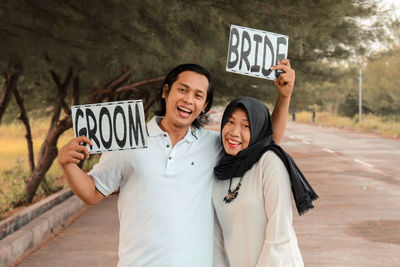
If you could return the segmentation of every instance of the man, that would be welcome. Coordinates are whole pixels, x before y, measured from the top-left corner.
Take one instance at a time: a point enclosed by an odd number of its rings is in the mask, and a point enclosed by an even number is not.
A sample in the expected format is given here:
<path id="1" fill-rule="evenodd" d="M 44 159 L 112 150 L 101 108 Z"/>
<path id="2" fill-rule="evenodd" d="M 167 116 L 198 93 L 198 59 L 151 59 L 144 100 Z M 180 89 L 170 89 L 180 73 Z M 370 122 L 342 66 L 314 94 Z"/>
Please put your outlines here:
<path id="1" fill-rule="evenodd" d="M 211 201 L 213 178 L 213 169 L 217 162 L 221 147 L 218 133 L 201 129 L 201 118 L 211 107 L 213 95 L 209 74 L 200 66 L 193 64 L 178 65 L 167 76 L 162 87 L 160 107 L 157 113 L 164 117 L 156 116 L 147 124 L 148 136 L 148 147 L 144 149 L 129 150 L 103 153 L 99 163 L 87 174 L 78 168 L 77 163 L 89 155 L 86 147 L 78 144 L 84 142 L 93 144 L 88 138 L 82 136 L 73 139 L 60 150 L 58 159 L 73 191 L 87 204 L 95 204 L 120 187 L 118 206 L 120 223 L 119 266 L 170 266 L 211 267 L 213 263 L 213 209 Z M 286 123 L 291 93 L 294 85 L 294 73 L 288 60 L 283 60 L 278 65 L 271 68 L 285 71 L 275 82 L 280 93 L 272 116 L 275 128 L 275 140 L 279 143 L 282 137 Z"/>

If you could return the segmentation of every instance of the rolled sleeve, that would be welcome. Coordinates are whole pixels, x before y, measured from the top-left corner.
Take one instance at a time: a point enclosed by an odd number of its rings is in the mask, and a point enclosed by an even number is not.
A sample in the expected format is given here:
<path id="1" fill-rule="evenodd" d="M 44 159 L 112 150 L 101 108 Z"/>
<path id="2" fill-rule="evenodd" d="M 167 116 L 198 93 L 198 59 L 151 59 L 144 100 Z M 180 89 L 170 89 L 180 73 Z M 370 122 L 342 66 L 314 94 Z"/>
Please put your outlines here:
<path id="1" fill-rule="evenodd" d="M 106 196 L 110 195 L 112 193 L 119 188 L 122 178 L 122 170 L 123 166 L 121 162 L 121 155 L 122 151 L 115 151 L 111 152 L 107 152 L 103 153 L 100 159 L 99 163 L 96 164 L 88 174 L 92 177 L 96 187 L 99 192 Z"/>

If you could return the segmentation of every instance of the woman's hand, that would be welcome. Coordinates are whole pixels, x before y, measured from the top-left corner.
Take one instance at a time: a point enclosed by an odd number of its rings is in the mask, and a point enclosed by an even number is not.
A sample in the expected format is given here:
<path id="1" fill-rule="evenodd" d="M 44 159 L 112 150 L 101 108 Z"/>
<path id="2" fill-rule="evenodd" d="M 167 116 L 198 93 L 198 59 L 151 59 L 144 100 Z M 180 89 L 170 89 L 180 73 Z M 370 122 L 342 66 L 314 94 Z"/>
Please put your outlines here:
<path id="1" fill-rule="evenodd" d="M 72 139 L 59 151 L 58 156 L 58 162 L 62 165 L 73 163 L 77 164 L 82 160 L 85 158 L 89 158 L 89 153 L 86 147 L 86 145 L 80 145 L 83 143 L 87 143 L 91 145 L 94 145 L 92 141 L 88 138 L 84 136 L 82 136 Z"/>
<path id="2" fill-rule="evenodd" d="M 275 85 L 278 89 L 279 95 L 285 97 L 290 97 L 292 93 L 294 87 L 295 79 L 295 71 L 291 68 L 289 59 L 284 59 L 280 61 L 279 61 L 277 65 L 271 67 L 270 69 L 273 70 L 281 70 L 285 73 L 281 73 L 277 80 L 274 81 Z"/>

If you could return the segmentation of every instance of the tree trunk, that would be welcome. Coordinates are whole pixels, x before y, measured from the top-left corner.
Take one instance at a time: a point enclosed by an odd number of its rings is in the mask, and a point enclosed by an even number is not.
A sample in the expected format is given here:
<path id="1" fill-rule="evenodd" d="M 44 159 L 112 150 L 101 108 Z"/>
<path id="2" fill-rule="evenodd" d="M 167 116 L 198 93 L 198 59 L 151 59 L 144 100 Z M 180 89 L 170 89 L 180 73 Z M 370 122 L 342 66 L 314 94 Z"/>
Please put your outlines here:
<path id="1" fill-rule="evenodd" d="M 27 201 L 31 202 L 42 180 L 44 179 L 45 175 L 51 166 L 58 153 L 57 144 L 59 137 L 67 130 L 72 127 L 72 122 L 71 113 L 66 110 L 66 106 L 65 99 L 67 87 L 72 77 L 72 70 L 71 68 L 63 84 L 61 84 L 59 76 L 53 71 L 52 72 L 53 79 L 57 85 L 59 92 L 57 97 L 56 106 L 48 133 L 41 147 L 38 158 L 36 167 L 29 178 L 26 187 Z M 86 104 L 97 103 L 109 98 L 111 95 L 122 92 L 137 92 L 137 86 L 144 86 L 162 80 L 163 77 L 148 79 L 121 87 L 129 79 L 131 72 L 128 70 L 119 76 L 107 82 L 102 86 L 93 92 Z M 72 104 L 79 104 L 79 80 L 77 76 L 73 78 Z M 153 103 L 157 100 L 157 96 L 154 96 L 145 103 L 144 111 L 146 114 Z M 61 109 L 64 109 L 66 115 L 60 122 L 59 118 Z"/>
<path id="2" fill-rule="evenodd" d="M 24 107 L 23 100 L 20 95 L 18 89 L 15 87 L 13 91 L 15 99 L 20 110 L 20 116 L 17 118 L 22 121 L 25 126 L 26 131 L 26 135 L 25 136 L 27 140 L 28 152 L 28 157 L 31 173 L 34 171 L 35 167 L 34 158 L 34 154 L 32 138 L 31 130 L 28 116 Z"/>
<path id="3" fill-rule="evenodd" d="M 335 106 L 334 109 L 334 115 L 336 116 L 338 112 L 339 104 L 339 100 L 336 100 Z"/>
<path id="4" fill-rule="evenodd" d="M 41 147 L 36 168 L 34 170 L 29 178 L 26 187 L 27 199 L 28 203 L 32 201 L 38 187 L 43 179 L 44 179 L 45 175 L 51 166 L 58 153 L 57 142 L 62 133 L 72 127 L 72 122 L 71 115 L 66 115 L 63 120 L 58 123 L 55 127 L 50 129 Z"/>
<path id="5" fill-rule="evenodd" d="M 10 63 L 8 71 L 4 76 L 5 78 L 5 83 L 2 90 L 0 94 L 0 123 L 10 101 L 11 97 L 13 91 L 16 86 L 18 78 L 20 73 L 19 69 L 16 68 L 15 64 L 11 63 Z"/>
<path id="6" fill-rule="evenodd" d="M 67 94 L 67 88 L 72 78 L 73 70 L 74 69 L 70 68 L 63 83 L 61 83 L 59 76 L 51 69 L 51 74 L 58 88 L 58 93 L 56 101 L 56 104 L 48 132 L 39 152 L 38 159 L 38 163 L 28 180 L 26 185 L 27 201 L 31 203 L 41 181 L 45 178 L 45 174 L 51 166 L 58 153 L 57 144 L 58 139 L 62 133 L 63 133 L 72 126 L 72 121 L 69 110 L 65 102 L 66 92 Z M 61 122 L 60 120 L 61 109 L 64 109 L 67 114 Z"/>

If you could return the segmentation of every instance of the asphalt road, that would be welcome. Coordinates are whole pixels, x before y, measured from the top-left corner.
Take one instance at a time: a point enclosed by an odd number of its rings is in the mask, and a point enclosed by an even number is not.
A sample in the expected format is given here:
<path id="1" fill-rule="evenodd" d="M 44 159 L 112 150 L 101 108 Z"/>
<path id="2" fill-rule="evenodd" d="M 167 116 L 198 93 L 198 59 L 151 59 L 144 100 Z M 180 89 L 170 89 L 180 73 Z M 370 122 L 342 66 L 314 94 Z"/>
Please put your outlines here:
<path id="1" fill-rule="evenodd" d="M 326 152 L 331 153 L 337 156 L 346 157 L 373 173 L 378 173 L 383 176 L 387 176 L 386 182 L 391 182 L 400 186 L 400 138 L 383 138 L 373 134 L 357 133 L 349 131 L 323 127 L 315 126 L 307 124 L 298 124 L 289 122 L 285 135 L 290 139 L 295 139 L 300 141 L 305 144 L 318 147 Z"/>
<path id="2" fill-rule="evenodd" d="M 390 266 L 400 266 L 400 177 L 398 172 L 400 163 L 400 139 L 384 138 L 369 134 L 361 134 L 333 128 L 326 128 L 303 124 L 289 123 L 285 135 L 286 136 L 282 145 L 295 159 L 320 196 L 315 205 L 315 209 L 301 217 L 296 216 L 294 224 L 302 253 L 306 266 L 369 266 L 373 267 Z"/>
<path id="3" fill-rule="evenodd" d="M 315 208 L 302 217 L 294 216 L 294 224 L 303 258 L 306 266 L 320 267 L 353 266 L 367 267 L 400 266 L 400 177 L 398 172 L 400 163 L 400 140 L 384 138 L 367 134 L 358 134 L 332 128 L 326 128 L 289 122 L 282 145 L 294 158 L 320 197 L 315 203 Z M 116 209 L 116 197 L 110 197 L 94 207 L 90 207 L 65 229 L 54 238 L 42 244 L 40 248 L 27 257 L 19 266 L 114 266 L 117 260 L 118 224 Z"/>

